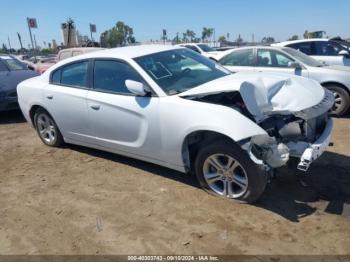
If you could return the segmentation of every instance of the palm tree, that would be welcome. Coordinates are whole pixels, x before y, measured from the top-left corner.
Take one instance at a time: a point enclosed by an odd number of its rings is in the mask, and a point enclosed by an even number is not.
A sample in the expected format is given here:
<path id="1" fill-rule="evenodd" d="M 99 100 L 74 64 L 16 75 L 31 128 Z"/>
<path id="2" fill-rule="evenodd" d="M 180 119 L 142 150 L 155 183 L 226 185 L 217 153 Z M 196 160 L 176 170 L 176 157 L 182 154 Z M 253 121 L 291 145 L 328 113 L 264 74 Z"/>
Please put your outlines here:
<path id="1" fill-rule="evenodd" d="M 202 41 L 204 42 L 206 40 L 210 39 L 213 34 L 214 30 L 213 28 L 209 28 L 203 27 L 202 36 Z"/>
<path id="2" fill-rule="evenodd" d="M 194 39 L 196 34 L 194 34 L 196 33 L 192 30 L 187 29 L 186 34 L 190 39 L 191 42 L 193 42 L 193 38 Z"/>

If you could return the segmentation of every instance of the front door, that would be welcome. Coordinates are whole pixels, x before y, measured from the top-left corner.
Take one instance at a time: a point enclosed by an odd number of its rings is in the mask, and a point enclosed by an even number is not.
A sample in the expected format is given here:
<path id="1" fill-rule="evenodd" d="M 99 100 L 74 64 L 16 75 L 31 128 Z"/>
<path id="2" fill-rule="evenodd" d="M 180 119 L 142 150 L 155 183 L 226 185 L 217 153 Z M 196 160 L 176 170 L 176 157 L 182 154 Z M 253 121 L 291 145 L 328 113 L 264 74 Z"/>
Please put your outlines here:
<path id="1" fill-rule="evenodd" d="M 89 114 L 90 124 L 95 136 L 95 140 L 97 144 L 106 148 L 123 153 L 145 156 L 159 152 L 160 146 L 160 132 L 158 112 L 159 98 L 151 95 L 143 96 L 134 96 L 126 87 L 125 80 L 143 81 L 136 71 L 127 64 L 122 61 L 112 60 L 97 60 L 94 61 L 93 80 L 93 88 L 88 93 L 87 99 Z"/>

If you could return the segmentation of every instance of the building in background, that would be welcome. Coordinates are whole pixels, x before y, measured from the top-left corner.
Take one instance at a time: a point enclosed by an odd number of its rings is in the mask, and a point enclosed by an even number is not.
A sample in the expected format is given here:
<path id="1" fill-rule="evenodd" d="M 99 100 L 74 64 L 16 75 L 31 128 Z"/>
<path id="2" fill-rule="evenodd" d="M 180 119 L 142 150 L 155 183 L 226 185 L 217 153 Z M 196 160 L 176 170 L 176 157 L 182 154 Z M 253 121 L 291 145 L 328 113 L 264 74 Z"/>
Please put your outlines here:
<path id="1" fill-rule="evenodd" d="M 76 30 L 74 21 L 72 19 L 68 19 L 67 22 L 61 24 L 61 26 L 63 37 L 63 42 L 64 46 L 68 48 L 73 47 L 77 47 L 78 45 L 77 36 L 77 32 Z"/>

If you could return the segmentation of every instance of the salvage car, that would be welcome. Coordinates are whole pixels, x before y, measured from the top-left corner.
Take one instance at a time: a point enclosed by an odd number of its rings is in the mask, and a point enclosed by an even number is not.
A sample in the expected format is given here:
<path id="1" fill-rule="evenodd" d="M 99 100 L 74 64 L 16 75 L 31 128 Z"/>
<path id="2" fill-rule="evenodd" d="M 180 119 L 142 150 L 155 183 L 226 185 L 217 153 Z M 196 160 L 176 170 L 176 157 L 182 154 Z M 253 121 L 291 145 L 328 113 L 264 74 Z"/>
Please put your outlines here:
<path id="1" fill-rule="evenodd" d="M 16 58 L 11 55 L 0 55 L 0 111 L 6 111 L 19 109 L 17 98 L 17 94 L 16 90 L 17 84 L 24 80 L 39 75 L 33 71 L 29 69 L 27 65 L 21 62 Z"/>
<path id="2" fill-rule="evenodd" d="M 286 165 L 290 158 L 299 159 L 298 169 L 306 171 L 312 162 L 319 157 L 329 144 L 333 123 L 328 113 L 334 102 L 333 94 L 320 86 L 316 81 L 292 75 L 231 73 L 220 65 L 186 48 L 151 45 L 103 50 L 67 59 L 57 64 L 38 77 L 24 81 L 18 85 L 19 103 L 25 117 L 35 128 L 42 142 L 49 146 L 58 146 L 65 142 L 112 152 L 164 166 L 185 173 L 194 173 L 202 187 L 209 192 L 222 197 L 248 203 L 256 201 L 264 191 L 274 169 Z"/>
<path id="3" fill-rule="evenodd" d="M 333 114 L 340 116 L 344 115 L 347 111 L 350 105 L 350 67 L 340 66 L 335 65 L 331 66 L 325 65 L 314 59 L 294 49 L 286 47 L 276 47 L 259 46 L 255 47 L 245 47 L 236 49 L 218 61 L 220 63 L 232 72 L 259 72 L 282 73 L 297 75 L 313 79 L 319 82 L 324 87 L 333 92 L 335 98 L 335 102 L 332 110 Z"/>

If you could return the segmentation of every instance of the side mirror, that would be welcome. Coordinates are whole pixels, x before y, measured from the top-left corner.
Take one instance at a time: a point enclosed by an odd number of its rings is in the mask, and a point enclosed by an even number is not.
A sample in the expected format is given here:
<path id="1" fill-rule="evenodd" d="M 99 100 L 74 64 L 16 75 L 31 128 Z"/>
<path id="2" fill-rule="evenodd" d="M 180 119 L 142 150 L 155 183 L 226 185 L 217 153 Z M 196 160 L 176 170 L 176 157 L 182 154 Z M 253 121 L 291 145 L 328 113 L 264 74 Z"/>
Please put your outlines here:
<path id="1" fill-rule="evenodd" d="M 345 57 L 350 57 L 349 51 L 343 50 L 342 50 L 337 54 Z"/>
<path id="2" fill-rule="evenodd" d="M 34 72 L 35 68 L 33 66 L 29 65 L 27 65 L 27 67 L 29 70 L 33 70 Z"/>
<path id="3" fill-rule="evenodd" d="M 290 68 L 301 69 L 302 67 L 302 65 L 300 63 L 296 62 L 288 62 L 288 67 Z"/>
<path id="4" fill-rule="evenodd" d="M 136 81 L 132 80 L 125 80 L 125 84 L 128 90 L 132 93 L 138 96 L 145 96 L 148 92 L 145 87 L 143 83 L 141 82 Z"/>

